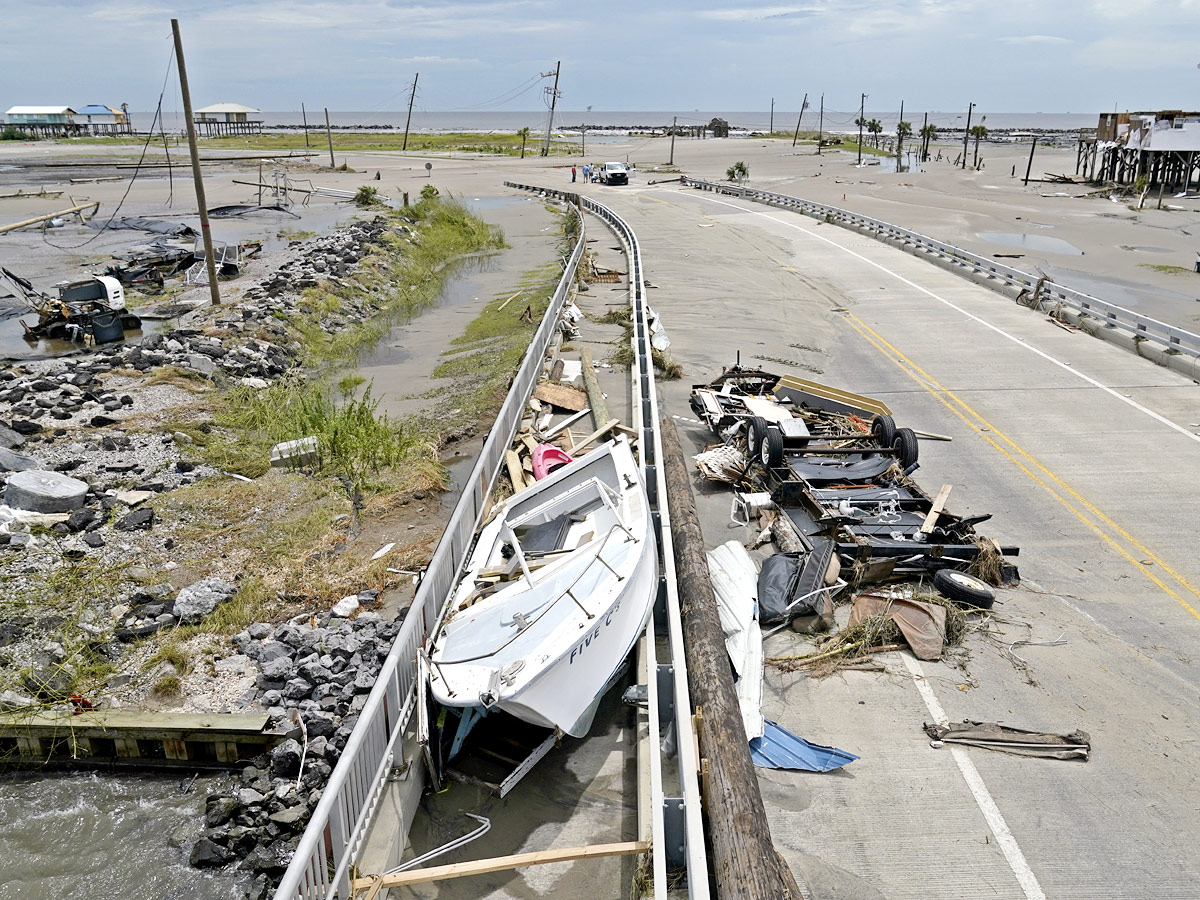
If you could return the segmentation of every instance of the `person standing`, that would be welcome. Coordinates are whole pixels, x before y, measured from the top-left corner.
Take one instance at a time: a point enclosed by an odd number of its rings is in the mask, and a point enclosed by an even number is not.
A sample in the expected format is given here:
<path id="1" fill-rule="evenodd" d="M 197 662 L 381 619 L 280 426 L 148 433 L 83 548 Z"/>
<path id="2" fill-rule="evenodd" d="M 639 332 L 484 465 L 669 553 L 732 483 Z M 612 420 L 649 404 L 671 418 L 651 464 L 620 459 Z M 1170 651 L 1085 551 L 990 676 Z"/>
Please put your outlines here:
<path id="1" fill-rule="evenodd" d="M 583 182 L 588 184 L 589 180 L 589 164 L 584 164 L 582 168 Z"/>
<path id="2" fill-rule="evenodd" d="M 571 168 L 571 179 L 572 183 L 576 182 L 577 170 L 574 164 Z"/>

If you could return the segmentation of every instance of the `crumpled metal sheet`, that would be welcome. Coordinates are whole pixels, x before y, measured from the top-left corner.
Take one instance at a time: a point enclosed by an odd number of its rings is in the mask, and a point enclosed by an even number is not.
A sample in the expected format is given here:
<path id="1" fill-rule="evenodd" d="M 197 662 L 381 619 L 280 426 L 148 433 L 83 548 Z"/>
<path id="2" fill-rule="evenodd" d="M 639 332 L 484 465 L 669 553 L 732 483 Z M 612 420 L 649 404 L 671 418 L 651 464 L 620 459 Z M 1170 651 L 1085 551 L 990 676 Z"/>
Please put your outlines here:
<path id="1" fill-rule="evenodd" d="M 924 729 L 931 738 L 938 741 L 981 747 L 1019 755 L 1067 760 L 1077 759 L 1087 761 L 1090 754 L 1090 738 L 1087 733 L 1079 730 L 1066 734 L 1053 734 L 1014 728 L 995 723 L 988 723 L 966 720 L 947 725 L 925 723 Z"/>
<path id="2" fill-rule="evenodd" d="M 818 772 L 832 771 L 860 758 L 854 754 L 835 748 L 815 744 L 794 735 L 771 720 L 766 719 L 763 736 L 749 741 L 752 760 L 756 767 Z"/>

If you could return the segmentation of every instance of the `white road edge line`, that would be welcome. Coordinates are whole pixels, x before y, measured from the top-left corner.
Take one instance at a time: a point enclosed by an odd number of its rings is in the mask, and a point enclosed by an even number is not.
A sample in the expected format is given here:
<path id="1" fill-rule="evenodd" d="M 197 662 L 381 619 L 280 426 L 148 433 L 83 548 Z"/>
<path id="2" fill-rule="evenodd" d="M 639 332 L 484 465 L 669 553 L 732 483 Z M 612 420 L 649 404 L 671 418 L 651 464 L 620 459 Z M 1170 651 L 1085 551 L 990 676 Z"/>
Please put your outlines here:
<path id="1" fill-rule="evenodd" d="M 1027 900 L 1047 900 L 1037 879 L 977 769 L 964 748 L 952 745 L 949 749 L 956 762 L 964 779 L 1016 878 Z M 945 713 L 928 682 L 920 662 L 905 652 L 900 654 L 931 716 L 940 724 L 949 724 Z"/>
<path id="2" fill-rule="evenodd" d="M 1200 443 L 1200 436 L 1102 383 L 987 321 L 884 266 L 834 241 L 801 226 L 758 211 L 702 195 L 699 199 L 727 206 L 754 215 L 763 217 L 782 225 L 792 228 L 839 249 L 856 258 L 892 276 L 903 283 L 938 301 L 1080 379 L 1100 389 L 1120 401 L 1134 408 L 1195 442 Z"/>

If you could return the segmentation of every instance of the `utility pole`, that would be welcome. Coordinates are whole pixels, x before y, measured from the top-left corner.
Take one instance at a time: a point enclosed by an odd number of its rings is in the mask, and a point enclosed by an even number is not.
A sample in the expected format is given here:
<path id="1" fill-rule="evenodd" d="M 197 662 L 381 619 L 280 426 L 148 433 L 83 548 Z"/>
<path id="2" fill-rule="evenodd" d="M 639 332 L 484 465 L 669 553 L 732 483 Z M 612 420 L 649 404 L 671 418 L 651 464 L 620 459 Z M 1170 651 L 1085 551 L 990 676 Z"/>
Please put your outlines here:
<path id="1" fill-rule="evenodd" d="M 171 18 L 171 22 L 173 34 L 175 53 L 184 107 L 184 113 L 196 194 L 212 304 L 217 306 L 221 303 L 211 234 L 205 194 L 199 160 L 194 121 L 178 19 Z"/>
<path id="2" fill-rule="evenodd" d="M 793 141 L 793 149 L 798 141 L 798 137 L 800 126 L 804 110 L 808 107 L 807 96 L 807 92 L 806 92 L 803 99 L 801 108 L 797 123 L 796 129 Z"/>
<path id="3" fill-rule="evenodd" d="M 419 73 L 415 73 L 414 80 L 410 96 L 410 100 L 406 122 L 405 133 L 402 147 L 402 151 L 407 150 L 407 143 L 411 119 L 412 110 L 419 77 Z"/>
<path id="4" fill-rule="evenodd" d="M 817 150 L 817 154 L 821 155 L 821 148 L 823 137 L 823 94 L 822 92 L 820 103 L 819 126 Z"/>
<path id="5" fill-rule="evenodd" d="M 302 101 L 302 116 L 306 148 L 309 149 L 309 136 L 305 106 Z"/>
<path id="6" fill-rule="evenodd" d="M 902 157 L 903 125 L 904 117 L 904 102 L 902 99 L 900 110 L 900 114 L 897 131 L 897 169 L 899 172 L 900 164 Z"/>
<path id="7" fill-rule="evenodd" d="M 970 131 L 970 126 L 973 109 L 976 104 L 972 102 L 969 106 L 967 121 L 964 133 L 963 151 L 961 168 L 965 170 L 968 148 L 968 142 Z"/>
<path id="8" fill-rule="evenodd" d="M 548 90 L 551 97 L 551 103 L 549 119 L 544 143 L 541 155 L 546 158 L 549 154 L 551 134 L 556 103 L 559 93 L 557 86 L 559 81 L 561 66 L 561 61 L 557 61 L 554 73 L 554 80 L 553 87 Z M 549 73 L 545 73 L 542 77 L 549 77 Z"/>
<path id="9" fill-rule="evenodd" d="M 1037 142 L 1037 136 L 1034 136 L 1027 165 L 1024 181 L 1024 186 L 1028 186 L 1028 183 Z"/>
<path id="10" fill-rule="evenodd" d="M 864 92 L 861 96 L 860 107 L 860 114 L 858 122 L 859 126 L 858 149 L 858 160 L 857 165 L 861 166 L 862 160 L 862 151 L 863 129 L 865 114 L 865 99 L 867 95 Z"/>
<path id="11" fill-rule="evenodd" d="M 770 111 L 769 130 L 769 135 L 773 133 L 773 121 L 774 107 L 775 101 L 773 97 L 771 99 Z"/>
<path id="12" fill-rule="evenodd" d="M 330 164 L 332 170 L 337 167 L 334 159 L 334 155 L 328 109 L 324 107 L 328 144 L 330 156 Z"/>
<path id="13" fill-rule="evenodd" d="M 927 130 L 928 122 L 928 111 L 924 115 L 924 119 L 921 134 L 921 162 L 928 161 L 929 137 Z"/>
<path id="14" fill-rule="evenodd" d="M 671 136 L 671 142 L 670 157 L 668 165 L 673 165 L 673 159 L 675 140 L 675 134 L 677 123 L 677 116 L 673 117 L 673 122 Z"/>

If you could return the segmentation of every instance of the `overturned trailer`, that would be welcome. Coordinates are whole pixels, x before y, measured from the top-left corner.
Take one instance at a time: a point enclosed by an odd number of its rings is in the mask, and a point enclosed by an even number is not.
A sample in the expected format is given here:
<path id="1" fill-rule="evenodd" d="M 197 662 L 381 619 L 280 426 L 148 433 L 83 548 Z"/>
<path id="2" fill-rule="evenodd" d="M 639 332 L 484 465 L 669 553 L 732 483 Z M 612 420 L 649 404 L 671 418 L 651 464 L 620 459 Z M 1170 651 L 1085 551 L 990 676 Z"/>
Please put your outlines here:
<path id="1" fill-rule="evenodd" d="M 735 365 L 707 384 L 693 386 L 692 408 L 725 443 L 719 452 L 741 451 L 746 461 L 738 480 L 748 490 L 770 495 L 770 501 L 791 524 L 799 541 L 811 556 L 835 565 L 851 587 L 884 581 L 933 576 L 940 571 L 969 572 L 993 584 L 1015 585 L 1019 580 L 1018 568 L 1009 561 L 1020 551 L 977 534 L 973 528 L 991 515 L 959 516 L 944 509 L 951 486 L 947 485 L 932 499 L 910 476 L 918 466 L 918 433 L 896 425 L 889 407 L 876 400 L 811 381 Z M 941 578 L 952 590 L 965 580 Z"/>

